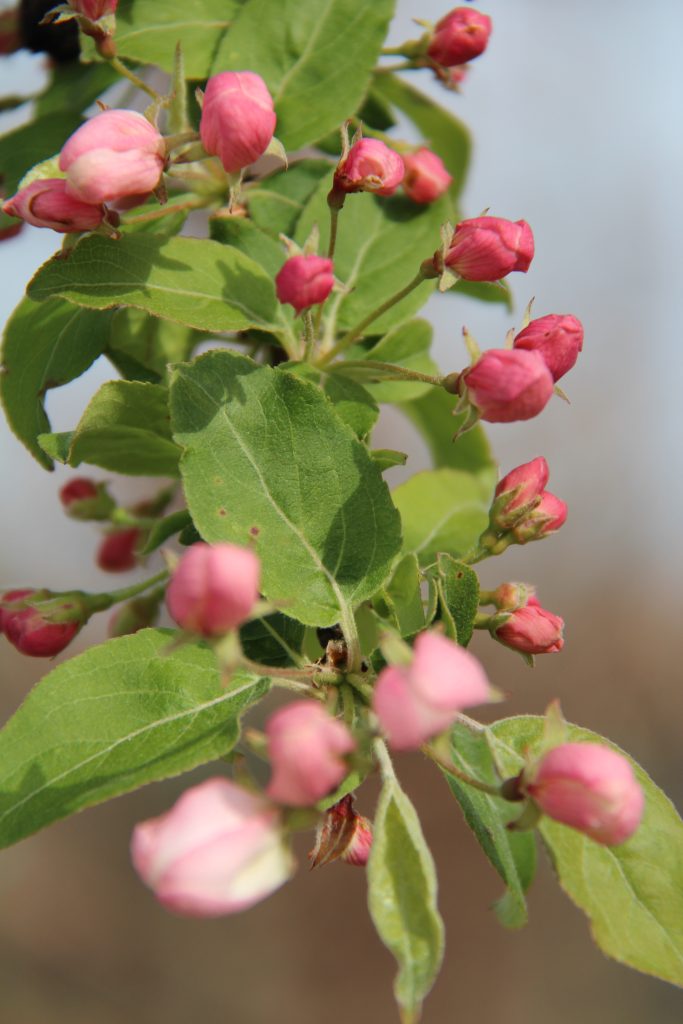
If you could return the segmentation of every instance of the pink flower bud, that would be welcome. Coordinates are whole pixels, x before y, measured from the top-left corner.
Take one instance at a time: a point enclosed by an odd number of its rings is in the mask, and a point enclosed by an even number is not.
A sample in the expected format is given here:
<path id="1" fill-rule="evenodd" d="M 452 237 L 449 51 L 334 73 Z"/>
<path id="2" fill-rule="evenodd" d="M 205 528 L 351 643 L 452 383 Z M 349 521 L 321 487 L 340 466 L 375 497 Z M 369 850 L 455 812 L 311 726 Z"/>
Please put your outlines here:
<path id="1" fill-rule="evenodd" d="M 538 457 L 527 463 L 518 466 L 501 479 L 496 488 L 494 506 L 492 516 L 492 525 L 499 530 L 507 530 L 514 526 L 534 504 L 538 502 L 549 479 L 549 470 L 547 462 L 544 457 Z"/>
<path id="2" fill-rule="evenodd" d="M 503 623 L 494 629 L 493 634 L 498 641 L 516 651 L 531 655 L 559 652 L 564 645 L 563 633 L 564 625 L 563 619 L 542 608 L 535 596 L 531 596 L 525 606 L 517 609 L 508 616 Z"/>
<path id="3" fill-rule="evenodd" d="M 426 741 L 447 729 L 460 711 L 467 707 L 486 702 L 490 699 L 490 686 L 482 666 L 474 656 L 452 641 L 435 632 L 423 632 L 417 638 L 414 645 L 412 662 L 408 665 L 393 665 L 382 669 L 376 681 L 373 698 L 373 707 L 390 745 L 397 750 L 417 749 Z"/>
<path id="4" fill-rule="evenodd" d="M 635 832 L 641 820 L 644 807 L 644 794 L 627 759 L 610 748 L 596 743 L 566 743 L 553 748 L 542 757 L 525 789 L 543 812 L 553 819 L 580 831 L 599 843 L 612 846 L 622 843 Z"/>
<path id="5" fill-rule="evenodd" d="M 215 777 L 187 790 L 167 813 L 139 824 L 134 829 L 131 846 L 132 862 L 137 872 L 167 909 L 189 916 L 206 917 L 232 913 L 246 909 L 269 895 L 290 878 L 293 868 L 292 858 L 281 836 L 279 812 L 260 797 L 223 778 Z"/>
<path id="6" fill-rule="evenodd" d="M 567 373 L 575 364 L 582 349 L 584 335 L 582 323 L 573 315 L 548 315 L 531 321 L 514 339 L 513 347 L 536 352 L 542 356 L 552 375 L 555 382 Z"/>
<path id="7" fill-rule="evenodd" d="M 95 21 L 107 15 L 114 14 L 118 4 L 118 0 L 69 0 L 69 4 L 74 11 L 84 16 L 90 20 Z"/>
<path id="8" fill-rule="evenodd" d="M 368 860 L 373 840 L 372 827 L 368 819 L 356 813 L 353 808 L 354 798 L 353 794 L 348 794 L 326 811 L 317 832 L 315 848 L 309 853 L 310 865 L 311 869 L 340 859 L 354 866 L 364 866 Z"/>
<path id="9" fill-rule="evenodd" d="M 481 54 L 486 48 L 492 28 L 492 23 L 489 17 L 471 8 L 459 7 L 450 12 L 437 23 L 427 51 L 429 57 L 438 64 L 448 67 L 463 64 Z"/>
<path id="10" fill-rule="evenodd" d="M 370 138 L 362 138 L 351 147 L 345 161 L 337 169 L 334 180 L 335 188 L 347 193 L 362 191 L 368 191 L 379 195 L 388 196 L 394 193 L 403 179 L 405 169 L 402 157 L 379 140 Z"/>
<path id="11" fill-rule="evenodd" d="M 70 517 L 81 520 L 100 520 L 108 518 L 115 505 L 103 484 L 99 484 L 87 478 L 80 478 L 76 477 L 67 482 L 59 491 L 59 498 L 64 509 Z"/>
<path id="12" fill-rule="evenodd" d="M 66 181 L 70 193 L 85 202 L 92 203 L 112 202 L 134 195 L 146 196 L 158 186 L 165 166 L 165 141 L 157 130 L 142 114 L 127 110 L 106 110 L 94 116 L 74 132 L 63 147 L 60 155 L 59 168 L 66 173 Z"/>
<path id="13" fill-rule="evenodd" d="M 481 418 L 489 422 L 510 422 L 530 419 L 539 414 L 553 395 L 553 382 L 552 377 L 542 358 L 535 353 L 518 350 L 486 350 L 478 361 L 461 375 L 460 386 L 465 389 L 468 400 L 476 407 Z"/>
<path id="14" fill-rule="evenodd" d="M 141 537 L 141 531 L 136 527 L 112 531 L 105 536 L 100 544 L 96 556 L 96 563 L 102 570 L 112 572 L 121 572 L 131 570 L 138 564 L 137 551 Z"/>
<path id="15" fill-rule="evenodd" d="M 333 262 L 329 259 L 312 254 L 296 255 L 286 260 L 275 279 L 277 296 L 280 302 L 292 305 L 298 314 L 304 309 L 325 301 L 334 286 Z"/>
<path id="16" fill-rule="evenodd" d="M 10 216 L 18 217 L 33 226 L 47 228 L 64 233 L 95 230 L 101 223 L 104 217 L 104 211 L 101 205 L 94 205 L 73 196 L 67 189 L 67 182 L 63 179 L 41 179 L 33 182 L 21 190 L 3 204 L 2 210 Z"/>
<path id="17" fill-rule="evenodd" d="M 453 179 L 446 169 L 440 157 L 428 149 L 423 147 L 412 153 L 406 155 L 403 159 L 405 167 L 405 175 L 403 181 L 403 188 L 407 195 L 412 201 L 422 204 L 430 203 L 436 200 L 447 191 Z"/>
<path id="18" fill-rule="evenodd" d="M 227 543 L 211 545 L 199 542 L 192 545 L 182 557 L 173 575 L 167 591 L 167 607 L 172 617 L 183 629 L 207 636 L 221 635 L 237 627 L 249 617 L 259 597 L 260 559 L 250 549 Z"/>
<path id="19" fill-rule="evenodd" d="M 513 271 L 527 272 L 534 255 L 534 241 L 531 229 L 524 220 L 513 222 L 502 218 L 483 216 L 462 221 L 457 225 L 444 263 L 465 280 L 492 282 L 497 281 Z M 441 258 L 439 253 L 434 259 Z"/>
<path id="20" fill-rule="evenodd" d="M 23 654 L 35 657 L 53 657 L 64 649 L 78 632 L 83 624 L 84 618 L 82 612 L 74 604 L 73 609 L 74 617 L 73 621 L 51 622 L 38 610 L 30 607 L 18 610 L 0 607 L 0 628 L 13 646 Z M 2 602 L 16 602 L 38 592 L 30 589 L 22 589 L 7 592 L 2 598 Z M 62 611 L 68 613 L 72 606 L 65 603 Z"/>
<path id="21" fill-rule="evenodd" d="M 291 806 L 310 806 L 334 790 L 349 771 L 343 756 L 355 750 L 355 741 L 344 724 L 330 715 L 320 703 L 308 700 L 301 700 L 288 705 L 272 715 L 265 727 L 273 773 L 266 792 L 273 801 Z"/>
<path id="22" fill-rule="evenodd" d="M 514 526 L 513 535 L 517 543 L 521 544 L 540 539 L 560 529 L 566 520 L 568 511 L 566 503 L 549 492 L 543 491 L 539 503 Z"/>
<path id="23" fill-rule="evenodd" d="M 230 71 L 218 74 L 209 79 L 204 96 L 200 127 L 201 140 L 206 152 L 219 157 L 226 172 L 233 174 L 256 161 L 267 149 L 272 139 L 276 123 L 273 100 L 263 79 L 257 74 L 249 71 L 239 72 Z"/>

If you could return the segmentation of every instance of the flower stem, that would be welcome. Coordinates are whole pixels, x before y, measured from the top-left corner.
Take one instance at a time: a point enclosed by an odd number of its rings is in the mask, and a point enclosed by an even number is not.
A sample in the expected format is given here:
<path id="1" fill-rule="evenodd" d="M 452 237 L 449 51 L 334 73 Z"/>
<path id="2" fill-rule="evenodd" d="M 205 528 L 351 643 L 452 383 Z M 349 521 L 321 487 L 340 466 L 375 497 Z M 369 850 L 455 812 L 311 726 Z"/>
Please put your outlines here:
<path id="1" fill-rule="evenodd" d="M 110 65 L 121 75 L 127 79 L 138 88 L 144 91 L 153 99 L 158 102 L 162 101 L 163 97 L 158 93 L 142 79 L 132 71 L 124 65 L 118 57 L 114 56 L 109 58 Z"/>
<path id="2" fill-rule="evenodd" d="M 408 369 L 394 364 L 370 360 L 350 360 L 333 364 L 329 369 L 329 373 L 338 368 L 343 369 L 354 368 L 383 371 L 378 380 L 418 381 L 427 383 L 436 386 L 442 386 L 444 377 L 430 375 Z"/>
<path id="3" fill-rule="evenodd" d="M 166 581 L 169 576 L 169 570 L 164 570 L 153 577 L 134 585 L 104 594 L 98 594 L 88 595 L 89 602 L 94 611 L 104 611 L 116 604 L 137 596 L 155 585 Z"/>
<path id="4" fill-rule="evenodd" d="M 201 208 L 206 205 L 205 201 L 200 199 L 194 199 L 194 200 L 168 205 L 141 215 L 134 216 L 122 219 L 122 226 L 135 225 L 159 219 L 169 215 L 187 210 L 189 211 Z"/>
<path id="5" fill-rule="evenodd" d="M 303 357 L 303 362 L 311 362 L 315 345 L 316 333 L 313 321 L 312 309 L 310 307 L 303 312 L 303 319 L 305 335 Z"/>
<path id="6" fill-rule="evenodd" d="M 373 746 L 376 758 L 379 765 L 383 781 L 396 781 L 396 775 L 393 766 L 386 744 L 382 739 L 378 738 L 374 740 Z"/>

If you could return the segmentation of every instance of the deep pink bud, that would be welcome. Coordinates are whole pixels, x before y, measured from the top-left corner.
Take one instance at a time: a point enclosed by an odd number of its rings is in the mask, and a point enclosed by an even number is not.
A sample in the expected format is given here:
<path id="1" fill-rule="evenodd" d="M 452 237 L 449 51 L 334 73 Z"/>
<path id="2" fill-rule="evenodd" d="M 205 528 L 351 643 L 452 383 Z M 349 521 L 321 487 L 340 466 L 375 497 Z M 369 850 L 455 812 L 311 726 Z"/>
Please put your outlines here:
<path id="1" fill-rule="evenodd" d="M 332 260 L 312 254 L 296 255 L 287 259 L 275 278 L 277 296 L 280 302 L 291 304 L 298 314 L 304 309 L 325 301 L 334 285 L 333 264 Z"/>
<path id="2" fill-rule="evenodd" d="M 403 179 L 405 170 L 402 157 L 379 140 L 370 138 L 363 138 L 350 147 L 347 158 L 338 168 L 335 174 L 335 186 L 343 192 L 369 191 L 379 195 L 388 196 L 394 193 Z"/>
<path id="3" fill-rule="evenodd" d="M 453 10 L 439 21 L 436 25 L 427 50 L 428 56 L 438 64 L 448 67 L 463 64 L 481 54 L 486 48 L 492 28 L 491 18 L 471 8 L 460 7 Z"/>
<path id="4" fill-rule="evenodd" d="M 102 570 L 112 572 L 121 572 L 131 570 L 138 564 L 137 549 L 142 536 L 139 528 L 134 527 L 123 529 L 115 530 L 107 534 L 100 543 L 96 556 L 96 563 Z"/>
<path id="5" fill-rule="evenodd" d="M 490 685 L 481 664 L 475 657 L 457 644 L 435 632 L 422 632 L 414 643 L 412 662 L 408 665 L 392 665 L 381 670 L 376 682 L 373 697 L 373 707 L 390 745 L 395 749 L 417 749 L 426 741 L 447 729 L 460 711 L 467 707 L 483 703 L 490 699 Z"/>
<path id="6" fill-rule="evenodd" d="M 584 330 L 581 322 L 573 315 L 549 315 L 533 320 L 514 338 L 513 347 L 536 352 L 542 356 L 556 382 L 574 366 L 583 347 Z"/>
<path id="7" fill-rule="evenodd" d="M 67 182 L 63 179 L 41 179 L 33 182 L 21 190 L 3 204 L 2 210 L 10 216 L 18 217 L 33 226 L 48 228 L 64 233 L 95 230 L 101 223 L 104 217 L 104 211 L 101 205 L 94 205 L 73 196 L 67 189 Z"/>
<path id="8" fill-rule="evenodd" d="M 566 520 L 568 511 L 566 503 L 549 492 L 543 491 L 539 503 L 515 525 L 512 532 L 517 543 L 523 544 L 535 540 L 541 539 L 559 529 Z"/>
<path id="9" fill-rule="evenodd" d="M 84 620 L 78 609 L 74 606 L 75 621 L 61 622 L 51 622 L 37 609 L 27 607 L 20 610 L 0 609 L 0 627 L 10 642 L 23 654 L 35 657 L 53 657 L 64 649 L 79 631 Z M 31 589 L 20 589 L 8 592 L 2 596 L 2 602 L 15 602 L 27 597 L 37 592 Z M 63 610 L 68 612 L 71 606 L 66 604 Z"/>
<path id="10" fill-rule="evenodd" d="M 499 530 L 507 530 L 514 526 L 540 497 L 549 479 L 549 470 L 547 462 L 544 457 L 537 457 L 529 462 L 518 466 L 501 479 L 496 488 L 492 519 L 492 525 Z"/>
<path id="11" fill-rule="evenodd" d="M 348 794 L 327 810 L 317 831 L 316 844 L 313 850 L 309 853 L 310 867 L 315 868 L 339 859 L 354 866 L 364 866 L 368 861 L 373 837 L 371 824 L 368 819 L 356 813 L 353 808 L 354 798 L 353 794 Z"/>
<path id="12" fill-rule="evenodd" d="M 249 617 L 259 597 L 260 559 L 250 549 L 227 543 L 210 545 L 200 542 L 192 545 L 182 557 L 172 576 L 167 592 L 167 607 L 172 617 L 183 629 L 209 636 L 219 636 L 240 625 Z"/>
<path id="13" fill-rule="evenodd" d="M 241 72 L 227 71 L 209 78 L 204 96 L 200 127 L 201 140 L 206 152 L 219 157 L 226 172 L 233 174 L 256 161 L 267 149 L 272 139 L 276 123 L 273 100 L 264 81 L 258 74 L 248 71 Z"/>
<path id="14" fill-rule="evenodd" d="M 71 194 L 88 203 L 114 202 L 129 196 L 146 196 L 156 188 L 160 181 L 165 164 L 165 141 L 157 130 L 142 114 L 127 110 L 107 110 L 97 114 L 76 130 L 67 141 L 60 154 L 59 168 L 66 173 L 66 181 Z"/>
<path id="15" fill-rule="evenodd" d="M 355 749 L 356 744 L 346 725 L 332 717 L 320 703 L 308 700 L 301 700 L 288 705 L 272 715 L 267 724 L 268 750 L 273 773 L 266 792 L 273 801 L 291 806 L 310 806 L 331 792 L 338 786 L 349 770 L 343 757 Z"/>
<path id="16" fill-rule="evenodd" d="M 403 181 L 403 188 L 410 199 L 417 203 L 424 204 L 433 202 L 446 192 L 454 179 L 448 172 L 439 156 L 426 148 L 423 147 L 403 157 L 405 168 L 405 175 Z"/>
<path id="17" fill-rule="evenodd" d="M 118 0 L 69 0 L 69 4 L 74 11 L 84 16 L 90 20 L 95 21 L 107 15 L 114 14 L 118 4 Z"/>
<path id="18" fill-rule="evenodd" d="M 493 634 L 497 640 L 514 650 L 530 655 L 559 652 L 564 645 L 563 633 L 564 625 L 563 619 L 542 608 L 535 596 L 531 596 L 526 605 L 513 611 L 501 625 L 494 629 Z"/>
<path id="19" fill-rule="evenodd" d="M 461 387 L 465 388 L 468 400 L 476 407 L 481 418 L 489 422 L 511 422 L 533 418 L 543 410 L 553 394 L 553 382 L 552 377 L 542 358 L 535 353 L 519 350 L 486 350 L 475 364 L 461 374 Z"/>
<path id="20" fill-rule="evenodd" d="M 527 272 L 534 255 L 534 241 L 531 229 L 525 220 L 514 222 L 502 218 L 483 216 L 462 221 L 457 225 L 444 263 L 465 280 L 495 282 L 513 271 Z"/>
<path id="21" fill-rule="evenodd" d="M 232 913 L 248 908 L 276 890 L 291 876 L 293 867 L 291 856 L 284 844 L 281 832 L 279 812 L 264 800 L 226 779 L 215 777 L 187 790 L 167 813 L 139 824 L 134 829 L 131 846 L 132 861 L 137 872 L 166 908 L 184 915 L 206 917 Z"/>
<path id="22" fill-rule="evenodd" d="M 64 509 L 69 516 L 81 520 L 98 520 L 107 519 L 116 505 L 107 492 L 105 485 L 97 483 L 87 478 L 77 477 L 67 482 L 59 491 L 59 498 Z"/>
<path id="23" fill-rule="evenodd" d="M 625 841 L 635 832 L 641 820 L 644 807 L 644 795 L 626 758 L 606 746 L 589 742 L 563 744 L 552 749 L 542 757 L 525 789 L 544 813 L 555 820 L 583 832 L 595 841 L 607 845 L 616 845 Z"/>

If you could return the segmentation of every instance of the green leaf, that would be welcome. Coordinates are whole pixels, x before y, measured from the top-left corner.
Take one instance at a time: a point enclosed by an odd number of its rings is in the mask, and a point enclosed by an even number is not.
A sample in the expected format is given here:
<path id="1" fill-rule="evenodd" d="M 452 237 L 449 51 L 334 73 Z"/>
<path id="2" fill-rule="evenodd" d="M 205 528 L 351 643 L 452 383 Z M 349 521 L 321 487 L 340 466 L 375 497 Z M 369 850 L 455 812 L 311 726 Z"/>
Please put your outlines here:
<path id="1" fill-rule="evenodd" d="M 249 68 L 263 77 L 273 96 L 278 120 L 276 134 L 288 149 L 295 150 L 311 144 L 341 125 L 362 103 L 394 10 L 394 0 L 376 0 L 371 4 L 359 4 L 353 0 L 281 0 L 276 10 L 270 0 L 249 0 L 217 50 L 212 72 Z"/>
<path id="2" fill-rule="evenodd" d="M 280 613 L 276 613 L 247 623 L 240 628 L 240 638 L 245 656 L 262 664 L 277 666 L 295 665 L 303 643 L 305 627 L 300 623 Z"/>
<path id="3" fill-rule="evenodd" d="M 35 114 L 37 118 L 60 116 L 67 112 L 83 112 L 115 82 L 120 80 L 118 74 L 105 62 L 84 65 L 78 61 L 70 61 L 66 63 L 54 64 L 51 69 L 50 83 L 35 104 Z M 66 140 L 64 136 L 54 148 L 53 152 L 57 152 Z"/>
<path id="4" fill-rule="evenodd" d="M 318 186 L 322 178 L 327 178 L 331 186 L 333 166 L 330 162 L 322 160 L 302 160 L 285 171 L 281 171 L 248 188 L 245 192 L 244 197 L 248 205 L 250 217 L 255 224 L 275 238 L 282 234 L 291 236 L 307 201 Z"/>
<path id="5" fill-rule="evenodd" d="M 342 421 L 348 424 L 359 438 L 364 439 L 369 435 L 379 416 L 379 409 L 373 397 L 368 390 L 356 382 L 335 376 L 329 376 L 324 380 L 323 391 L 335 406 L 335 410 Z"/>
<path id="6" fill-rule="evenodd" d="M 188 644 L 172 649 L 173 631 L 148 629 L 95 647 L 57 667 L 38 684 L 0 733 L 0 846 L 8 846 L 52 822 L 150 782 L 173 776 L 226 754 L 238 739 L 240 714 L 268 690 L 267 681 L 243 672 L 235 673 L 226 690 L 213 653 L 200 645 Z"/>
<path id="7" fill-rule="evenodd" d="M 398 564 L 391 579 L 382 593 L 382 597 L 386 603 L 402 636 L 412 636 L 425 628 L 425 617 L 421 591 L 421 579 L 417 557 L 413 554 L 408 554 Z"/>
<path id="8" fill-rule="evenodd" d="M 166 204 L 163 207 L 155 197 L 123 214 L 120 225 L 120 229 L 125 235 L 143 233 L 161 236 L 167 236 L 179 233 L 190 212 L 186 204 L 195 202 L 196 196 L 192 193 L 171 193 Z"/>
<path id="9" fill-rule="evenodd" d="M 152 316 L 140 310 L 129 308 L 114 312 L 106 355 L 115 367 L 127 378 L 155 383 L 165 380 L 169 364 L 186 360 L 202 336 L 186 326 Z"/>
<path id="10" fill-rule="evenodd" d="M 519 806 L 492 796 L 463 783 L 443 769 L 449 786 L 461 807 L 466 820 L 487 857 L 506 885 L 506 894 L 494 905 L 501 924 L 512 929 L 522 927 L 528 920 L 525 893 L 534 878 L 536 859 L 534 833 L 508 831 L 505 824 L 519 815 Z M 453 727 L 451 733 L 451 756 L 456 767 L 477 780 L 494 786 L 500 783 L 485 729 L 476 730 L 458 722 Z"/>
<path id="11" fill-rule="evenodd" d="M 412 804 L 395 779 L 389 778 L 384 783 L 373 827 L 374 838 L 368 865 L 369 908 L 372 919 L 382 940 L 397 960 L 399 969 L 394 988 L 397 1001 L 406 1012 L 405 1021 L 417 1021 L 422 1001 L 431 988 L 443 958 L 444 934 L 443 924 L 436 905 L 437 883 L 433 861 L 421 830 L 418 817 Z"/>
<path id="12" fill-rule="evenodd" d="M 447 552 L 455 557 L 462 556 L 471 549 L 487 525 L 490 500 L 489 490 L 478 477 L 467 472 L 445 468 L 418 473 L 393 491 L 392 496 L 401 516 L 404 537 L 403 551 L 417 554 L 421 563 L 426 565 L 438 552 Z"/>
<path id="13" fill-rule="evenodd" d="M 434 466 L 466 470 L 477 474 L 489 481 L 492 491 L 496 478 L 496 465 L 493 459 L 487 437 L 480 426 L 476 426 L 453 443 L 453 439 L 459 420 L 452 415 L 456 400 L 443 389 L 431 388 L 428 393 L 409 404 L 402 404 L 401 409 L 415 425 L 426 441 L 431 452 Z"/>
<path id="14" fill-rule="evenodd" d="M 28 286 L 28 295 L 39 301 L 58 295 L 79 306 L 105 310 L 120 305 L 134 307 L 187 326 L 214 332 L 241 330 L 253 326 L 272 331 L 276 300 L 273 282 L 255 262 L 236 250 L 209 240 L 134 234 L 115 240 L 93 235 L 84 238 L 65 258 L 53 258 L 40 269 Z"/>
<path id="15" fill-rule="evenodd" d="M 67 432 L 63 432 L 39 434 L 37 439 L 40 450 L 50 458 L 63 464 L 68 463 L 70 449 L 74 433 L 72 430 Z"/>
<path id="16" fill-rule="evenodd" d="M 4 336 L 2 354 L 3 367 L 0 379 L 0 394 L 9 424 L 17 437 L 44 468 L 52 470 L 53 462 L 38 444 L 38 435 L 50 431 L 50 423 L 44 407 L 44 398 L 48 390 L 70 382 L 85 372 L 105 348 L 111 324 L 111 314 L 79 309 L 62 301 L 53 301 L 41 304 L 26 298 L 19 305 L 8 322 Z"/>
<path id="17" fill-rule="evenodd" d="M 320 626 L 339 622 L 341 611 L 366 599 L 383 585 L 400 545 L 398 516 L 379 472 L 366 449 L 344 425 L 318 387 L 286 371 L 260 366 L 230 351 L 215 351 L 176 369 L 171 386 L 171 408 L 176 440 L 185 448 L 180 464 L 189 508 L 197 528 L 206 541 L 254 542 L 263 564 L 263 593 L 305 624 Z"/>
<path id="18" fill-rule="evenodd" d="M 382 337 L 378 343 L 367 349 L 356 347 L 349 350 L 346 356 L 350 359 L 365 359 L 397 365 L 424 374 L 438 375 L 440 370 L 429 354 L 432 340 L 432 327 L 426 320 L 416 319 L 395 327 Z M 378 403 L 398 403 L 408 402 L 435 390 L 433 385 L 419 381 L 387 381 L 374 384 L 370 383 L 365 385 Z"/>
<path id="19" fill-rule="evenodd" d="M 577 831 L 544 818 L 539 828 L 561 885 L 572 901 L 588 915 L 594 940 L 606 954 L 629 966 L 678 985 L 683 985 L 683 822 L 669 800 L 639 765 L 629 758 L 645 794 L 645 814 L 640 827 L 630 839 L 619 846 L 609 847 L 597 843 Z M 495 723 L 491 728 L 491 739 L 495 755 L 507 773 L 516 774 L 521 766 L 524 750 L 540 743 L 544 719 L 537 716 L 520 716 Z M 570 724 L 567 741 L 601 743 L 623 754 L 616 745 L 589 730 Z"/>
<path id="20" fill-rule="evenodd" d="M 69 451 L 69 464 L 75 467 L 84 462 L 123 474 L 136 475 L 173 476 L 178 474 L 179 450 L 173 441 L 170 430 L 167 389 L 159 385 L 127 381 L 112 381 L 102 385 L 87 407 L 73 435 Z"/>
<path id="21" fill-rule="evenodd" d="M 458 295 L 463 295 L 476 300 L 491 303 L 497 303 L 505 305 L 507 310 L 511 311 L 514 306 L 512 294 L 507 281 L 501 281 L 496 283 L 474 282 L 460 280 L 443 294 Z"/>
<path id="22" fill-rule="evenodd" d="M 155 64 L 169 72 L 173 70 L 174 51 L 178 42 L 182 43 L 185 60 L 185 73 L 191 79 L 201 79 L 209 77 L 215 52 L 240 6 L 240 0 L 192 0 L 191 5 L 183 0 L 120 0 L 116 13 L 116 46 L 119 55 L 142 63 Z M 218 65 L 217 72 L 227 69 Z"/>
<path id="23" fill-rule="evenodd" d="M 392 467 L 405 465 L 407 458 L 407 454 L 396 450 L 388 449 L 372 449 L 370 453 L 374 461 L 382 472 Z"/>
<path id="24" fill-rule="evenodd" d="M 147 555 L 158 549 L 166 540 L 188 527 L 192 522 L 189 513 L 186 509 L 181 509 L 171 513 L 157 521 L 150 531 L 146 541 L 140 553 L 143 555 Z"/>
<path id="25" fill-rule="evenodd" d="M 437 559 L 437 575 L 442 617 L 446 626 L 446 633 L 463 646 L 468 646 L 472 635 L 473 626 L 479 607 L 479 580 L 476 572 L 468 566 L 446 554 L 438 554 Z M 452 633 L 447 629 L 450 622 L 454 628 Z"/>

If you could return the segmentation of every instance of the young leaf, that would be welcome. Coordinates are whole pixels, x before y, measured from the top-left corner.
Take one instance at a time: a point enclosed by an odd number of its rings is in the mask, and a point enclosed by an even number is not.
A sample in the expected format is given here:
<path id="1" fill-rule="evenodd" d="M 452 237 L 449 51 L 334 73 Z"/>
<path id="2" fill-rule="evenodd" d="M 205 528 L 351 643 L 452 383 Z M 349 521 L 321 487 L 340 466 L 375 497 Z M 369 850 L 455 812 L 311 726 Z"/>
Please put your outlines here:
<path id="1" fill-rule="evenodd" d="M 413 554 L 408 554 L 398 563 L 390 581 L 382 592 L 382 597 L 386 603 L 399 631 L 402 636 L 412 636 L 425 628 L 425 617 L 420 585 L 421 581 L 417 557 Z"/>
<path id="2" fill-rule="evenodd" d="M 378 58 L 394 8 L 394 0 L 376 0 L 371 4 L 359 4 L 351 0 L 281 0 L 274 10 L 271 0 L 249 0 L 218 48 L 213 67 L 214 73 L 230 69 L 240 70 L 247 68 L 263 76 L 274 98 L 278 121 L 277 136 L 289 150 L 302 149 L 335 129 L 360 106 L 367 90 L 372 70 Z"/>
<path id="3" fill-rule="evenodd" d="M 392 467 L 405 465 L 407 458 L 407 454 L 393 449 L 372 449 L 370 453 L 373 459 L 382 472 Z"/>
<path id="4" fill-rule="evenodd" d="M 158 520 L 151 529 L 144 546 L 141 550 L 141 555 L 147 555 L 156 550 L 168 539 L 192 524 L 191 518 L 187 509 L 180 509 Z"/>
<path id="5" fill-rule="evenodd" d="M 451 637 L 464 647 L 469 644 L 473 630 L 473 624 L 479 608 L 479 580 L 476 572 L 468 566 L 454 559 L 448 554 L 437 554 L 438 589 L 443 619 L 453 623 L 455 635 Z"/>
<path id="6" fill-rule="evenodd" d="M 263 591 L 270 601 L 281 602 L 287 612 L 307 625 L 332 625 L 340 620 L 340 612 L 373 595 L 384 583 L 400 545 L 399 519 L 380 474 L 367 450 L 340 419 L 318 387 L 289 372 L 263 367 L 230 351 L 215 351 L 175 370 L 171 388 L 171 407 L 176 441 L 185 449 L 180 463 L 189 509 L 200 534 L 209 542 L 226 541 L 254 544 L 263 562 Z"/>
<path id="7" fill-rule="evenodd" d="M 669 800 L 639 765 L 629 758 L 645 794 L 645 815 L 635 835 L 621 845 L 610 847 L 599 844 L 578 832 L 544 817 L 540 827 L 542 838 L 550 854 L 559 882 L 572 901 L 588 915 L 594 940 L 606 954 L 629 966 L 678 985 L 683 985 L 683 822 Z M 545 719 L 537 716 L 521 716 L 496 722 L 490 729 L 492 749 L 506 772 L 513 774 L 519 771 L 524 750 L 539 744 Z M 622 753 L 616 745 L 587 729 L 568 725 L 568 741 L 602 743 Z"/>
<path id="8" fill-rule="evenodd" d="M 150 782 L 173 776 L 228 753 L 238 739 L 240 714 L 268 690 L 268 681 L 243 672 L 236 673 L 224 689 L 214 653 L 198 644 L 187 644 L 171 650 L 173 631 L 149 629 L 99 645 L 57 667 L 37 685 L 0 734 L 0 846 L 8 846 L 52 822 Z"/>
<path id="9" fill-rule="evenodd" d="M 296 163 L 287 170 L 278 172 L 250 187 L 245 196 L 248 205 L 250 216 L 256 225 L 277 239 L 280 234 L 291 236 L 307 201 L 318 186 L 322 178 L 326 178 L 331 184 L 334 164 L 325 160 L 307 160 Z"/>

